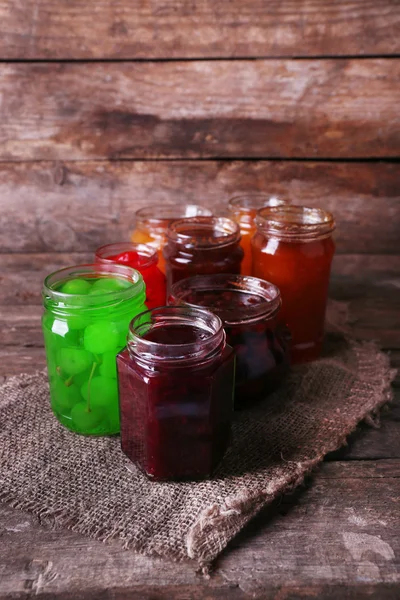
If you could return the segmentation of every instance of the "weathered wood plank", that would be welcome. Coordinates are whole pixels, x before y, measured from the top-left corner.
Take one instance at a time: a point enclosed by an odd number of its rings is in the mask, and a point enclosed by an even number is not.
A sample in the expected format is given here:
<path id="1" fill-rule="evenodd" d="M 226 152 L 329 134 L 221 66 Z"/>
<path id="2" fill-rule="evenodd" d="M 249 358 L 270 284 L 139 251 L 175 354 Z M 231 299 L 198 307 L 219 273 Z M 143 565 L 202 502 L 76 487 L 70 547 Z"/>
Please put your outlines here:
<path id="1" fill-rule="evenodd" d="M 199 202 L 218 212 L 226 209 L 227 200 L 235 194 L 262 190 L 287 197 L 294 203 L 325 207 L 335 215 L 337 226 L 335 236 L 338 252 L 400 253 L 399 233 L 400 229 L 400 164 L 269 161 L 193 161 L 132 162 L 128 161 L 0 163 L 0 252 L 90 251 L 100 244 L 128 238 L 133 227 L 135 210 L 150 203 Z"/>
<path id="2" fill-rule="evenodd" d="M 394 157 L 399 155 L 400 139 L 398 109 L 400 98 L 400 62 L 387 59 L 337 60 L 304 60 L 214 61 L 131 63 L 85 63 L 3 64 L 0 70 L 0 90 L 3 100 L 0 127 L 1 158 L 5 160 L 119 158 L 194 158 L 201 157 L 310 158 L 314 157 L 341 158 Z"/>
<path id="3" fill-rule="evenodd" d="M 393 598 L 400 582 L 399 559 L 400 547 L 399 524 L 397 516 L 400 491 L 400 460 L 383 461 L 325 463 L 303 489 L 277 503 L 254 520 L 246 530 L 236 538 L 218 562 L 216 573 L 208 580 L 197 577 L 192 566 L 151 559 L 121 549 L 115 544 L 102 544 L 68 532 L 53 531 L 40 526 L 32 516 L 0 505 L 0 532 L 3 542 L 0 546 L 0 563 L 2 571 L 1 598 L 30 598 L 34 596 L 41 598 L 148 598 L 207 599 L 228 597 L 233 599 L 256 598 L 361 598 L 368 597 Z"/>
<path id="4" fill-rule="evenodd" d="M 5 58 L 60 58 L 69 59 L 112 58 L 116 59 L 161 58 L 291 56 L 394 54 L 400 50 L 399 40 L 396 29 L 400 23 L 400 12 L 398 2 L 392 0 L 370 1 L 333 0 L 329 3 L 315 0 L 303 0 L 286 2 L 251 0 L 244 3 L 239 0 L 221 0 L 216 4 L 208 0 L 193 2 L 174 0 L 162 3 L 118 1 L 97 3 L 94 13 L 90 4 L 83 4 L 77 0 L 49 0 L 45 3 L 25 0 L 22 7 L 12 0 L 2 0 L 0 7 L 1 36 L 0 41 L 0 57 Z"/>

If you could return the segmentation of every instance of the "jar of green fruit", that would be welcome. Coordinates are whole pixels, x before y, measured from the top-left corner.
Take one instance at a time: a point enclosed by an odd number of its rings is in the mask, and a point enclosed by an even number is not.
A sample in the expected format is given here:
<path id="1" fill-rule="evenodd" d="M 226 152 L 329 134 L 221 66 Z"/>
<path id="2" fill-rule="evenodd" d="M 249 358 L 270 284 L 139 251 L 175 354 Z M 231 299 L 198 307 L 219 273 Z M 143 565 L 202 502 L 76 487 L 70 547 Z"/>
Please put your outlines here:
<path id="1" fill-rule="evenodd" d="M 145 310 L 145 286 L 141 274 L 132 268 L 116 264 L 95 264 L 70 267 L 55 272 L 45 279 L 43 291 L 44 311 L 42 322 L 47 360 L 52 410 L 59 421 L 71 431 L 89 435 L 111 435 L 120 432 L 119 415 L 116 356 L 125 345 L 130 321 L 137 315 Z"/>

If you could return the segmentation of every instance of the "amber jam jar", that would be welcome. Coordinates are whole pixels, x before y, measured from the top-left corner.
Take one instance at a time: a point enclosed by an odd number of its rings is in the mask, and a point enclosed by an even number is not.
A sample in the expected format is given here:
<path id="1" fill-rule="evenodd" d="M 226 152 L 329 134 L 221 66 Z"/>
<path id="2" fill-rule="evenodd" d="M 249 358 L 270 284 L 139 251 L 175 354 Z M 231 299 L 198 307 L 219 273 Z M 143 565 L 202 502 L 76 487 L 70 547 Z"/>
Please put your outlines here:
<path id="1" fill-rule="evenodd" d="M 160 270 L 157 265 L 158 261 L 158 254 L 156 250 L 149 245 L 143 244 L 136 244 L 129 242 L 122 242 L 106 245 L 101 247 L 96 250 L 95 257 L 96 262 L 104 264 L 122 264 L 135 269 L 141 273 L 146 287 L 146 306 L 149 309 L 165 305 L 166 299 L 166 280 L 165 276 Z"/>
<path id="2" fill-rule="evenodd" d="M 171 222 L 179 219 L 188 218 L 199 216 L 211 216 L 212 212 L 208 208 L 193 204 L 174 204 L 168 205 L 163 204 L 159 205 L 151 205 L 138 210 L 135 214 L 135 228 L 131 236 L 131 241 L 135 243 L 146 244 L 150 244 L 157 250 L 159 259 L 158 267 L 165 274 L 165 265 L 162 250 L 165 244 L 165 237 L 167 228 Z"/>
<path id="3" fill-rule="evenodd" d="M 167 234 L 167 243 L 164 249 L 164 257 L 166 261 L 167 291 L 171 289 L 171 285 L 182 279 L 199 274 L 229 273 L 240 274 L 240 268 L 243 257 L 243 251 L 240 245 L 240 230 L 238 225 L 230 219 L 219 217 L 196 217 L 194 218 L 175 221 L 169 226 Z"/>
<path id="4" fill-rule="evenodd" d="M 287 324 L 292 335 L 291 350 L 291 363 L 298 363 L 313 360 L 319 357 L 322 348 L 325 314 L 331 265 L 335 249 L 335 245 L 332 236 L 335 226 L 334 218 L 331 214 L 321 209 L 289 205 L 261 209 L 256 216 L 257 232 L 252 241 L 253 263 L 254 275 L 274 283 L 280 290 L 282 297 L 281 321 Z"/>
<path id="5" fill-rule="evenodd" d="M 256 226 L 254 221 L 258 210 L 264 207 L 285 205 L 285 201 L 276 197 L 261 193 L 251 193 L 245 195 L 235 196 L 229 200 L 229 205 L 230 217 L 240 226 L 241 238 L 241 246 L 244 252 L 244 257 L 241 266 L 241 275 L 252 275 L 252 263 L 251 240 L 256 231 Z"/>
<path id="6" fill-rule="evenodd" d="M 223 323 L 229 345 L 235 350 L 236 359 L 235 409 L 245 408 L 275 390 L 288 370 L 289 364 L 287 348 L 288 333 L 286 329 L 278 326 L 278 316 L 281 305 L 280 291 L 272 284 L 257 278 L 237 275 L 221 274 L 192 277 L 173 284 L 168 303 L 178 305 L 186 305 L 190 307 L 204 307 L 220 317 Z"/>
<path id="7" fill-rule="evenodd" d="M 221 320 L 215 315 L 206 310 L 183 307 L 162 307 L 143 313 L 131 322 L 127 348 L 117 356 L 119 384 L 121 426 L 121 444 L 123 452 L 145 472 L 150 479 L 161 480 L 201 479 L 209 477 L 222 459 L 228 446 L 233 408 L 234 370 L 234 353 L 227 343 Z"/>

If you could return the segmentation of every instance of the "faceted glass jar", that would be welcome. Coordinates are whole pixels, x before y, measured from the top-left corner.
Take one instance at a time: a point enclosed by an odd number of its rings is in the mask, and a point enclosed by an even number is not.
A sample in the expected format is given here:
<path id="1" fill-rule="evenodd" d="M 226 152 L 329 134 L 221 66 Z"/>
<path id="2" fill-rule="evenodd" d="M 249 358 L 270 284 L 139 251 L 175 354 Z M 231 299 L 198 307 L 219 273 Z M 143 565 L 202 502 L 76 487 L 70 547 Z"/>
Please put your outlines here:
<path id="1" fill-rule="evenodd" d="M 201 479 L 209 477 L 223 458 L 229 443 L 233 405 L 234 371 L 234 355 L 232 349 L 227 345 L 224 331 L 220 319 L 207 311 L 177 307 L 162 307 L 139 315 L 131 322 L 128 345 L 117 357 L 119 383 L 121 426 L 121 446 L 123 451 L 150 478 L 156 480 L 172 480 Z"/>
<path id="2" fill-rule="evenodd" d="M 146 306 L 149 309 L 165 305 L 166 301 L 166 280 L 165 276 L 160 270 L 157 265 L 158 261 L 158 254 L 156 250 L 149 245 L 128 243 L 116 243 L 100 247 L 95 254 L 95 261 L 105 264 L 111 264 L 115 263 L 122 264 L 135 269 L 141 273 L 146 287 Z"/>
<path id="3" fill-rule="evenodd" d="M 280 207 L 260 209 L 256 218 L 257 232 L 252 241 L 254 275 L 274 283 L 280 289 L 282 300 L 281 320 L 288 325 L 292 337 L 291 346 L 291 363 L 299 363 L 313 360 L 319 357 L 322 349 L 325 315 L 332 258 L 335 250 L 332 234 L 335 227 L 333 216 L 324 210 L 299 206 L 287 205 Z"/>
<path id="4" fill-rule="evenodd" d="M 223 323 L 229 345 L 235 350 L 236 359 L 235 409 L 246 408 L 275 390 L 289 370 L 288 345 L 288 330 L 278 324 L 278 317 L 281 305 L 280 293 L 277 287 L 265 281 L 252 277 L 222 274 L 188 278 L 173 285 L 169 298 L 170 304 L 194 307 L 204 307 L 220 317 Z"/>
<path id="5" fill-rule="evenodd" d="M 241 246 L 244 252 L 244 256 L 241 267 L 241 275 L 252 275 L 252 263 L 251 240 L 256 231 L 256 226 L 254 221 L 258 210 L 264 207 L 284 205 L 287 202 L 274 196 L 261 193 L 251 193 L 245 195 L 235 196 L 229 200 L 229 204 L 230 218 L 240 225 L 241 239 Z"/>
<path id="6" fill-rule="evenodd" d="M 157 250 L 159 259 L 158 267 L 165 274 L 165 263 L 162 251 L 166 241 L 166 232 L 170 223 L 175 220 L 200 216 L 211 216 L 212 212 L 208 208 L 193 204 L 174 204 L 168 205 L 163 204 L 159 205 L 151 205 L 138 210 L 135 214 L 136 225 L 131 237 L 131 241 L 135 243 L 146 244 L 150 244 Z"/>
<path id="7" fill-rule="evenodd" d="M 207 274 L 227 273 L 240 274 L 241 263 L 243 258 L 243 251 L 240 245 L 240 230 L 238 224 L 230 219 L 219 217 L 199 217 L 172 222 L 167 231 L 167 243 L 164 249 L 164 257 L 166 261 L 167 287 L 167 293 L 176 282 L 194 275 Z"/>
<path id="8" fill-rule="evenodd" d="M 52 410 L 59 421 L 67 428 L 78 433 L 92 435 L 111 435 L 119 432 L 118 388 L 117 384 L 116 355 L 125 346 L 130 320 L 145 309 L 145 288 L 141 274 L 127 266 L 95 264 L 71 267 L 55 272 L 46 278 L 43 289 L 44 311 L 42 322 L 46 352 Z"/>

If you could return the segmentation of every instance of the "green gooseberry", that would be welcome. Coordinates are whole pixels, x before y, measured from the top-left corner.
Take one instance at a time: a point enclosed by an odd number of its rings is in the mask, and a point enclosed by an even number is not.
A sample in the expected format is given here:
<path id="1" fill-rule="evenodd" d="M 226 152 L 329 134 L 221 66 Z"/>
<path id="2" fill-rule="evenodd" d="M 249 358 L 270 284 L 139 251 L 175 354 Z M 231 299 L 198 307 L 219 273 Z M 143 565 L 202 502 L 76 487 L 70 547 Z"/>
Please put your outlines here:
<path id="1" fill-rule="evenodd" d="M 79 348 L 72 348 L 67 347 L 63 348 L 60 348 L 58 355 L 58 361 L 62 371 L 69 375 L 76 375 L 86 370 L 93 362 L 93 358 L 90 353 L 83 349 Z"/>
<path id="2" fill-rule="evenodd" d="M 102 354 L 102 362 L 99 368 L 100 375 L 110 378 L 116 379 L 117 375 L 116 356 L 116 351 L 110 351 Z"/>
<path id="3" fill-rule="evenodd" d="M 89 294 L 102 294 L 112 292 L 120 291 L 127 288 L 132 285 L 130 282 L 120 278 L 111 277 L 107 278 L 103 278 L 99 279 L 93 284 Z"/>
<path id="4" fill-rule="evenodd" d="M 87 326 L 84 332 L 84 346 L 87 351 L 96 354 L 103 354 L 106 352 L 113 350 L 118 346 L 119 338 L 119 333 L 117 328 L 113 322 L 107 321 L 98 321 Z"/>
<path id="5" fill-rule="evenodd" d="M 94 410 L 88 410 L 87 404 L 82 402 L 78 402 L 71 410 L 71 418 L 73 424 L 79 432 L 85 433 L 89 433 L 97 428 L 102 422 L 104 418 L 104 412 L 98 408 Z"/>
<path id="6" fill-rule="evenodd" d="M 81 394 L 87 402 L 89 398 L 90 407 L 97 408 L 99 407 L 108 409 L 112 405 L 118 404 L 118 391 L 115 379 L 113 379 L 101 376 L 96 376 L 84 384 L 81 389 Z M 89 389 L 90 391 L 90 399 L 89 396 Z"/>
<path id="7" fill-rule="evenodd" d="M 54 393 L 53 391 L 54 400 L 52 404 L 55 410 L 63 414 L 69 414 L 74 405 L 82 399 L 78 386 L 74 382 L 69 385 L 63 382 L 58 381 L 54 387 Z"/>
<path id="8" fill-rule="evenodd" d="M 85 295 L 89 293 L 92 287 L 90 283 L 86 280 L 82 278 L 76 278 L 68 281 L 61 287 L 60 291 L 65 294 L 76 295 Z"/>
<path id="9" fill-rule="evenodd" d="M 110 428 L 111 431 L 117 433 L 120 429 L 120 417 L 119 406 L 117 402 L 116 404 L 111 407 L 107 410 L 107 415 L 109 420 Z"/>

